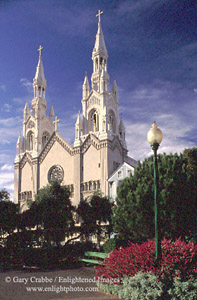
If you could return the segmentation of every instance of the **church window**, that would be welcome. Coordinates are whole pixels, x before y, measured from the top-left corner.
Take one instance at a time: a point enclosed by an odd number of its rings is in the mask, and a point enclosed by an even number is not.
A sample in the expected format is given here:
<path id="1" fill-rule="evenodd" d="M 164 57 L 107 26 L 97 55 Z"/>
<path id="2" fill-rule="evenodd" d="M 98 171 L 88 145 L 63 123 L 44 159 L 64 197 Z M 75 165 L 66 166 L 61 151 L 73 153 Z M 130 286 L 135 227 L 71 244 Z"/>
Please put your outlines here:
<path id="1" fill-rule="evenodd" d="M 34 147 L 34 135 L 32 131 L 30 131 L 27 136 L 27 150 L 32 151 Z"/>
<path id="2" fill-rule="evenodd" d="M 64 176 L 64 172 L 62 167 L 58 165 L 55 165 L 51 167 L 48 173 L 48 179 L 49 183 L 50 183 L 54 181 L 58 181 L 60 184 L 63 180 Z"/>
<path id="3" fill-rule="evenodd" d="M 42 147 L 44 148 L 48 141 L 50 137 L 49 133 L 45 131 L 42 136 Z"/>
<path id="4" fill-rule="evenodd" d="M 96 190 L 97 185 L 96 184 L 95 180 L 93 183 L 93 190 Z"/>
<path id="5" fill-rule="evenodd" d="M 89 190 L 92 190 L 92 182 L 90 180 L 89 185 Z"/>
<path id="6" fill-rule="evenodd" d="M 39 86 L 38 89 L 38 91 L 41 91 L 41 86 Z"/>
<path id="7" fill-rule="evenodd" d="M 94 108 L 89 114 L 89 131 L 91 131 L 95 132 L 99 130 L 99 117 L 98 113 Z"/>
<path id="8" fill-rule="evenodd" d="M 100 181 L 98 179 L 97 184 L 97 189 L 100 189 Z"/>

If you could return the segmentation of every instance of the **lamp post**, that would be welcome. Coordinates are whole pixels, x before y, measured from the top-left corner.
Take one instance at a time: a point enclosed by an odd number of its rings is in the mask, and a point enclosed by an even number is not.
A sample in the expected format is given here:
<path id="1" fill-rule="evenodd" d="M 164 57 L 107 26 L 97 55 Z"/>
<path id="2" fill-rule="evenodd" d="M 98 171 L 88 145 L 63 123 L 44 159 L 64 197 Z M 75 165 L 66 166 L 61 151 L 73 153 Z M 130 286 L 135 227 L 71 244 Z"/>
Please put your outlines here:
<path id="1" fill-rule="evenodd" d="M 147 135 L 147 139 L 151 146 L 153 150 L 154 154 L 153 158 L 154 172 L 154 200 L 155 220 L 155 248 L 156 262 L 158 263 L 159 260 L 161 256 L 161 247 L 160 228 L 160 224 L 159 211 L 160 213 L 159 206 L 159 201 L 157 204 L 157 200 L 158 180 L 158 175 L 157 156 L 157 151 L 162 140 L 162 132 L 157 126 L 156 122 L 152 123 L 152 128 L 148 131 Z"/>

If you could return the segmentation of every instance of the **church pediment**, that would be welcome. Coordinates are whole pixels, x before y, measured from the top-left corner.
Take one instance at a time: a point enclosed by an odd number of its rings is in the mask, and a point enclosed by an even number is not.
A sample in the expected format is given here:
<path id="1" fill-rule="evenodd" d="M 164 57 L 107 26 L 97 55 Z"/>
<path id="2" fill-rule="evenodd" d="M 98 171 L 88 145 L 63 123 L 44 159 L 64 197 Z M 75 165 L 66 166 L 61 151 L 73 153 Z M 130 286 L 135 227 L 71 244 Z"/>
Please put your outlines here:
<path id="1" fill-rule="evenodd" d="M 72 146 L 67 142 L 56 132 L 54 132 L 45 146 L 39 157 L 39 163 L 43 163 L 42 162 L 45 158 L 54 144 L 56 142 L 57 142 L 71 155 L 73 155 L 75 153 Z"/>
<path id="2" fill-rule="evenodd" d="M 32 165 L 32 161 L 33 159 L 30 153 L 26 152 L 21 160 L 20 164 L 20 168 L 23 168 L 27 162 L 31 165 Z"/>
<path id="3" fill-rule="evenodd" d="M 91 145 L 95 147 L 98 150 L 100 147 L 100 143 L 98 139 L 95 135 L 91 134 L 89 134 L 85 140 L 82 146 L 82 153 L 84 153 L 88 150 Z"/>

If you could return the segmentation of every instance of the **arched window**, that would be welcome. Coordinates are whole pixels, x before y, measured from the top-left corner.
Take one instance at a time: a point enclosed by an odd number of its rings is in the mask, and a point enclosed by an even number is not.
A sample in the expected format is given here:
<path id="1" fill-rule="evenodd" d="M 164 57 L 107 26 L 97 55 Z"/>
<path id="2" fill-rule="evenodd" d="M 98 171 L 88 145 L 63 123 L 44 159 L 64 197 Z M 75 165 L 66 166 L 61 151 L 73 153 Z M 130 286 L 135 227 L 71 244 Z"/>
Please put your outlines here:
<path id="1" fill-rule="evenodd" d="M 48 141 L 50 137 L 49 133 L 46 131 L 44 133 L 43 131 L 42 140 L 42 148 L 44 148 Z"/>
<path id="2" fill-rule="evenodd" d="M 98 112 L 94 109 L 89 113 L 88 121 L 88 125 L 89 131 L 90 131 L 94 132 L 99 131 L 99 116 Z"/>
<path id="3" fill-rule="evenodd" d="M 34 135 L 32 131 L 30 131 L 27 136 L 27 150 L 32 151 L 34 147 Z"/>

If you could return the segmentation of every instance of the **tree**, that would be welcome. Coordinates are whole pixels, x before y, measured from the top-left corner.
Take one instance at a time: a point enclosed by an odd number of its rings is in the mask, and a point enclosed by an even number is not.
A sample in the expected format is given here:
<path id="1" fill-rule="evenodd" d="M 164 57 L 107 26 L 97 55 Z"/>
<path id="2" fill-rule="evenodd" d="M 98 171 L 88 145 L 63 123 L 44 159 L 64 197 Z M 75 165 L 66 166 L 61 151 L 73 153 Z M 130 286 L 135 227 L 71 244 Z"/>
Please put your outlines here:
<path id="1" fill-rule="evenodd" d="M 71 204 L 70 198 L 70 192 L 65 186 L 61 186 L 58 182 L 54 181 L 49 185 L 39 190 L 36 196 L 36 201 L 34 205 L 30 208 L 30 212 L 35 212 L 37 219 L 34 220 L 34 224 L 40 223 L 44 231 L 44 237 L 48 244 L 55 243 L 58 247 L 61 241 L 64 241 L 66 237 L 70 236 L 74 230 L 74 221 L 73 216 L 74 208 Z"/>
<path id="2" fill-rule="evenodd" d="M 9 234 L 13 232 L 15 229 L 17 225 L 17 206 L 14 202 L 10 201 L 10 196 L 8 192 L 4 189 L 0 190 L 0 229 L 1 235 L 3 235 L 7 233 Z"/>
<path id="3" fill-rule="evenodd" d="M 98 247 L 100 248 L 101 237 L 102 233 L 108 232 L 112 231 L 111 221 L 112 213 L 112 205 L 109 200 L 109 199 L 100 195 L 95 193 L 90 199 L 90 201 L 87 200 L 87 199 L 81 202 L 80 203 L 77 210 L 78 214 L 80 215 L 82 219 L 82 223 L 81 228 L 83 234 L 85 235 L 86 239 L 90 236 L 96 234 L 97 236 Z M 106 224 L 107 222 L 108 224 L 107 226 Z"/>
<path id="4" fill-rule="evenodd" d="M 81 219 L 80 234 L 81 232 L 80 237 L 84 237 L 87 242 L 89 238 L 89 237 L 94 234 L 95 234 L 96 228 L 96 226 L 93 212 L 89 202 L 86 199 L 82 201 L 81 200 L 77 208 L 77 213 Z"/>
<path id="5" fill-rule="evenodd" d="M 160 219 L 161 237 L 175 238 L 180 236 L 185 237 L 196 227 L 196 208 L 195 204 L 196 198 L 196 177 L 194 169 L 194 163 L 196 155 L 196 148 L 191 150 L 189 149 L 182 154 L 158 155 L 159 183 L 158 200 L 160 208 Z M 122 238 L 131 240 L 137 242 L 154 237 L 154 211 L 153 188 L 153 159 L 150 157 L 140 164 L 140 162 L 135 170 L 135 174 L 129 178 L 124 179 L 120 185 L 117 192 L 117 201 L 113 211 L 113 219 L 114 229 Z"/>

